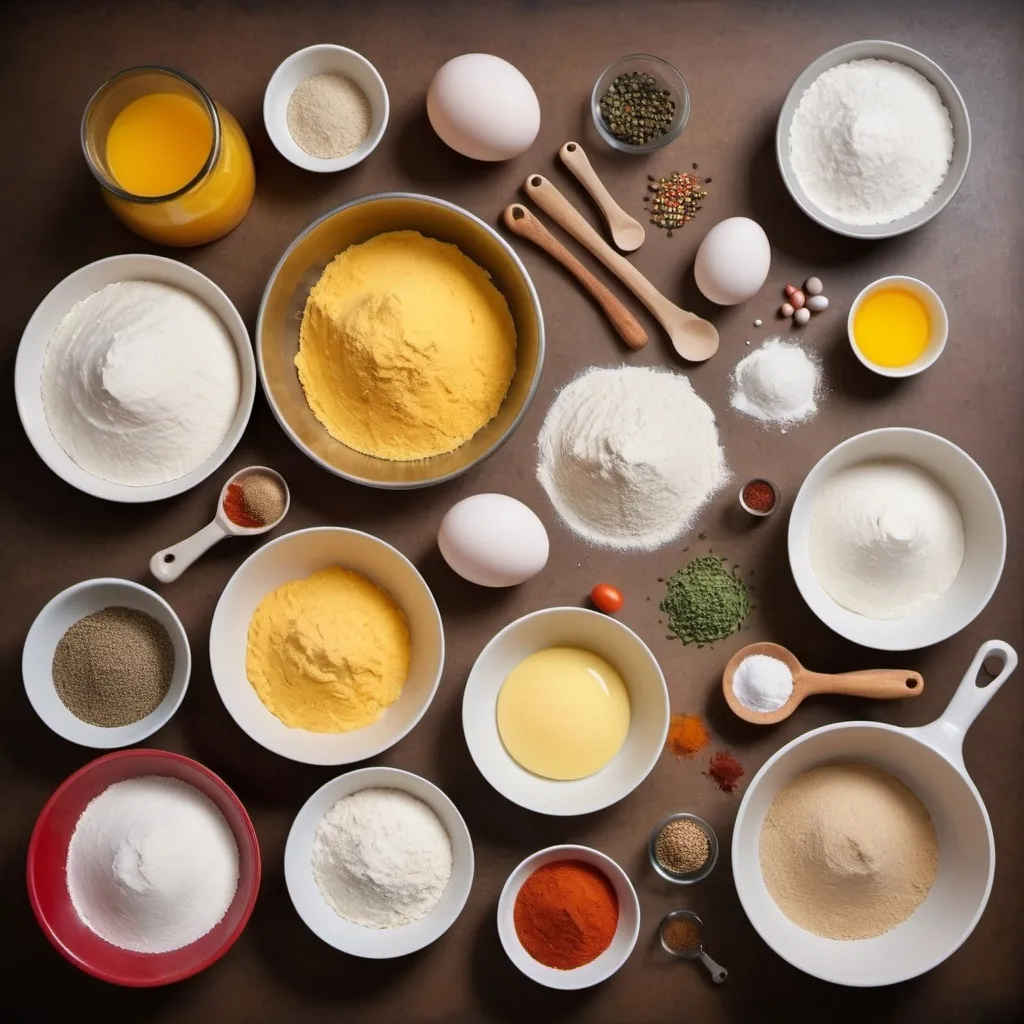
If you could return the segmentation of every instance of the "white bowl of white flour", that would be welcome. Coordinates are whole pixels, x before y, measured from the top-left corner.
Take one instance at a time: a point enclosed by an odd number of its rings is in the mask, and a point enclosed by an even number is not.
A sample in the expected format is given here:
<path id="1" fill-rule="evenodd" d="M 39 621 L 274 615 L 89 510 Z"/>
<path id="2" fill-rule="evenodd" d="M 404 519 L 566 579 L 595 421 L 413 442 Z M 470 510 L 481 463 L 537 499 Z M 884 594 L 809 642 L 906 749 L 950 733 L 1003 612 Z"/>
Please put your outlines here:
<path id="1" fill-rule="evenodd" d="M 374 959 L 404 956 L 434 942 L 449 929 L 463 911 L 474 878 L 474 853 L 470 834 L 462 816 L 450 799 L 429 781 L 411 773 L 387 767 L 372 767 L 346 773 L 326 783 L 307 800 L 293 822 L 286 845 L 284 863 L 288 893 L 298 914 L 314 934 L 333 947 L 349 954 Z"/>
<path id="2" fill-rule="evenodd" d="M 246 326 L 228 296 L 209 278 L 179 261 L 147 254 L 124 254 L 85 265 L 57 284 L 39 305 L 23 331 L 15 367 L 15 397 L 23 427 L 38 455 L 55 474 L 81 491 L 106 500 L 134 503 L 162 500 L 193 488 L 217 469 L 235 447 L 248 422 L 254 399 L 256 378 L 254 357 Z"/>
<path id="3" fill-rule="evenodd" d="M 855 435 L 826 454 L 808 474 L 793 504 L 788 537 L 790 567 L 799 590 L 812 611 L 831 629 L 855 643 L 879 650 L 913 650 L 940 642 L 962 630 L 984 609 L 1000 581 L 1006 550 L 1006 526 L 999 498 L 983 469 L 960 448 L 938 435 L 911 428 L 891 427 Z"/>
<path id="4" fill-rule="evenodd" d="M 971 151 L 971 130 L 966 104 L 949 76 L 929 58 L 908 46 L 882 40 L 862 40 L 837 47 L 818 58 L 798 77 L 784 101 L 777 125 L 776 150 L 781 177 L 795 202 L 809 217 L 836 233 L 865 240 L 891 237 L 917 228 L 939 213 L 956 193 L 966 173 Z"/>

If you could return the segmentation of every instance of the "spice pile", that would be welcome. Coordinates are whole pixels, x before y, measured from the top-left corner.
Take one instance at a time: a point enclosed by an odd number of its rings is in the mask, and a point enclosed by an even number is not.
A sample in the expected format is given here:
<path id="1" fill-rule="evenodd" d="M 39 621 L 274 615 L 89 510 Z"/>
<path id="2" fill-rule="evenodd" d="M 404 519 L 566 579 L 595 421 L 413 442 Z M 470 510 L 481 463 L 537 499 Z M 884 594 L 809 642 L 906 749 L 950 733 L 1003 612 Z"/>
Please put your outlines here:
<path id="1" fill-rule="evenodd" d="M 704 867 L 710 856 L 710 842 L 707 834 L 701 826 L 689 819 L 675 819 L 667 824 L 660 832 L 655 842 L 655 856 L 660 866 L 669 873 L 682 875 L 693 874 Z"/>
<path id="2" fill-rule="evenodd" d="M 286 116 L 288 131 L 294 141 L 305 153 L 320 159 L 336 159 L 352 153 L 367 137 L 371 128 L 372 116 L 369 101 L 360 87 L 348 77 L 335 73 L 316 74 L 302 82 L 296 87 L 288 101 Z"/>
<path id="3" fill-rule="evenodd" d="M 312 860 L 313 876 L 324 899 L 340 917 L 360 926 L 376 929 L 395 929 L 424 917 L 437 905 L 450 880 L 453 864 L 451 840 L 442 822 L 427 804 L 408 793 L 388 788 L 367 788 L 343 797 L 326 812 L 315 833 Z"/>
<path id="4" fill-rule="evenodd" d="M 670 91 L 664 89 L 652 75 L 642 72 L 627 72 L 615 78 L 599 101 L 600 113 L 606 128 L 613 137 L 624 143 L 635 146 L 646 145 L 667 133 L 675 116 L 676 105 Z"/>
<path id="5" fill-rule="evenodd" d="M 746 773 L 740 762 L 728 752 L 719 751 L 710 758 L 707 774 L 719 787 L 723 792 L 730 794 L 734 792 L 738 786 L 740 780 Z"/>
<path id="6" fill-rule="evenodd" d="M 256 472 L 245 476 L 242 480 L 230 483 L 225 493 L 224 512 L 228 519 L 237 526 L 250 529 L 263 528 L 276 524 L 284 514 L 286 505 L 286 494 L 277 479 L 265 473 Z"/>
<path id="7" fill-rule="evenodd" d="M 686 644 L 693 642 L 701 647 L 726 637 L 739 630 L 750 609 L 749 595 L 746 584 L 735 572 L 725 569 L 724 560 L 712 555 L 696 557 L 666 581 L 666 595 L 660 605 L 661 612 L 667 613 L 671 632 Z"/>
<path id="8" fill-rule="evenodd" d="M 701 208 L 701 203 L 707 196 L 707 192 L 702 187 L 702 181 L 696 174 L 674 172 L 669 178 L 648 176 L 648 190 L 652 195 L 644 195 L 644 202 L 649 204 L 647 210 L 652 224 L 667 231 L 669 238 L 675 229 L 694 219 L 696 214 Z"/>
<path id="9" fill-rule="evenodd" d="M 774 336 L 738 363 L 733 371 L 730 403 L 735 410 L 762 423 L 786 426 L 805 422 L 818 412 L 818 401 L 824 389 L 820 364 L 798 344 Z"/>
<path id="10" fill-rule="evenodd" d="M 149 954 L 164 953 L 190 945 L 221 922 L 234 899 L 239 877 L 239 851 L 230 827 L 218 808 L 201 791 L 173 777 L 143 776 L 112 784 L 86 806 L 76 825 L 67 851 L 66 880 L 71 902 L 82 921 L 101 938 L 120 949 Z"/>
<path id="11" fill-rule="evenodd" d="M 692 758 L 709 743 L 710 737 L 703 720 L 700 716 L 692 714 L 672 714 L 667 735 L 667 744 L 670 750 L 678 757 Z"/>
<path id="12" fill-rule="evenodd" d="M 618 927 L 619 909 L 617 893 L 607 876 L 595 866 L 579 861 L 564 860 L 546 864 L 533 873 L 522 885 L 515 899 L 513 918 L 517 936 L 526 952 L 535 960 L 549 967 L 562 970 L 572 970 L 592 962 L 610 946 Z"/>
<path id="13" fill-rule="evenodd" d="M 701 946 L 701 931 L 694 921 L 688 917 L 672 917 L 661 929 L 662 940 L 672 952 L 681 952 L 689 950 L 695 950 Z"/>
<path id="14" fill-rule="evenodd" d="M 123 727 L 140 721 L 154 711 L 167 695 L 175 666 L 174 646 L 165 627 L 146 612 L 119 606 L 112 606 L 83 617 L 66 630 L 56 646 L 52 663 L 52 676 L 55 690 L 61 701 L 76 718 L 91 725 L 108 728 Z"/>

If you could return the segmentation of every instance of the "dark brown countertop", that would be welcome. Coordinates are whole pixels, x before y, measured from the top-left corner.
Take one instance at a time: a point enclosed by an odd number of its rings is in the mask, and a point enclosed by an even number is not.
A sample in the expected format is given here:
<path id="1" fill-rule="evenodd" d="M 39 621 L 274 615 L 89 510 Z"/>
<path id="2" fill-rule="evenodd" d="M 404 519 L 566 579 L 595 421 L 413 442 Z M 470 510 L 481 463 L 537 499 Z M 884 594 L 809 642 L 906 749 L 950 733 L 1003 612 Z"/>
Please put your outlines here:
<path id="1" fill-rule="evenodd" d="M 621 618 L 648 640 L 668 676 L 673 708 L 707 714 L 717 747 L 729 747 L 753 771 L 784 742 L 817 725 L 859 715 L 914 726 L 939 715 L 980 642 L 995 636 L 1021 647 L 1024 501 L 1020 279 L 1024 8 L 1010 0 L 807 2 L 588 2 L 388 3 L 127 0 L 116 4 L 26 3 L 0 13 L 5 252 L 0 322 L 7 396 L 2 415 L 7 454 L 0 509 L 6 568 L 0 617 L 0 646 L 8 691 L 0 721 L 3 992 L 14 1019 L 207 1022 L 517 1020 L 613 1022 L 776 1020 L 818 1012 L 828 1019 L 1003 1022 L 1024 1011 L 1021 764 L 1024 689 L 1018 672 L 966 738 L 966 762 L 991 814 L 999 852 L 988 911 L 967 943 L 938 970 L 887 991 L 845 990 L 803 976 L 772 953 L 747 923 L 734 893 L 727 849 L 739 796 L 719 794 L 696 763 L 661 762 L 633 796 L 604 812 L 576 820 L 544 819 L 497 798 L 473 767 L 461 734 L 460 691 L 475 656 L 498 627 L 535 607 L 580 601 L 597 580 L 616 582 L 628 596 Z M 785 512 L 756 527 L 736 521 L 731 490 L 702 517 L 707 541 L 691 538 L 653 554 L 624 556 L 586 547 L 559 525 L 534 477 L 534 439 L 555 390 L 590 363 L 674 364 L 665 337 L 634 302 L 653 339 L 643 353 L 628 355 L 590 301 L 542 253 L 516 240 L 544 304 L 549 346 L 540 392 L 514 438 L 487 464 L 451 484 L 407 494 L 362 489 L 325 474 L 291 445 L 259 396 L 248 432 L 223 473 L 171 502 L 135 507 L 103 503 L 64 486 L 33 454 L 18 423 L 11 386 L 17 339 L 33 308 L 59 279 L 86 262 L 122 251 L 157 251 L 119 226 L 104 207 L 79 151 L 78 123 L 88 96 L 107 76 L 129 65 L 152 62 L 181 67 L 240 119 L 254 149 L 259 187 L 250 216 L 228 239 L 178 255 L 223 286 L 252 329 L 264 283 L 283 249 L 314 217 L 359 194 L 400 188 L 443 196 L 494 223 L 530 171 L 546 172 L 594 219 L 594 211 L 555 156 L 567 138 L 582 141 L 614 194 L 638 214 L 648 174 L 699 167 L 713 179 L 699 220 L 669 239 L 653 229 L 634 262 L 681 302 L 697 302 L 689 269 L 698 241 L 716 220 L 741 213 L 759 219 L 772 240 L 773 268 L 759 299 L 714 313 L 724 341 L 717 357 L 692 371 L 694 385 L 719 413 L 722 438 L 738 480 L 766 473 L 792 498 L 814 461 L 846 436 L 874 426 L 907 425 L 937 430 L 979 460 L 1001 495 L 1009 528 L 1009 554 L 1000 590 L 973 626 L 936 648 L 885 658 L 837 639 L 805 609 L 787 569 Z M 164 991 L 122 991 L 82 976 L 51 949 L 32 919 L 23 884 L 24 854 L 34 818 L 56 784 L 95 755 L 54 737 L 34 716 L 20 687 L 20 645 L 36 612 L 57 590 L 105 574 L 146 581 L 149 555 L 207 522 L 226 471 L 257 461 L 277 467 L 293 487 L 289 529 L 330 522 L 370 530 L 396 545 L 422 568 L 444 614 L 449 651 L 441 689 L 422 724 L 376 762 L 419 771 L 445 789 L 467 818 L 478 852 L 475 886 L 462 918 L 435 946 L 399 962 L 364 962 L 336 953 L 308 932 L 289 904 L 281 873 L 284 841 L 296 809 L 334 771 L 286 762 L 256 746 L 234 725 L 215 694 L 205 649 L 218 593 L 252 546 L 241 540 L 222 544 L 164 592 L 188 629 L 195 659 L 191 686 L 177 717 L 149 742 L 194 756 L 225 777 L 252 812 L 264 854 L 264 884 L 254 916 L 234 950 L 210 971 Z M 782 187 L 774 161 L 774 119 L 793 78 L 817 55 L 843 42 L 872 37 L 904 41 L 939 61 L 960 88 L 971 112 L 975 149 L 966 181 L 950 207 L 922 230 L 883 244 L 858 244 L 821 231 L 795 208 Z M 614 980 L 589 992 L 559 993 L 536 987 L 509 965 L 498 943 L 493 911 L 506 874 L 526 854 L 549 843 L 574 840 L 598 847 L 627 867 L 642 899 L 643 924 L 636 952 Z M 261 121 L 262 90 L 280 59 L 315 41 L 347 44 L 374 61 L 391 91 L 392 121 L 376 154 L 350 173 L 317 177 L 290 166 L 271 148 Z M 497 53 L 518 65 L 539 92 L 544 124 L 531 154 L 497 167 L 474 164 L 443 148 L 426 121 L 423 96 L 442 61 L 473 49 Z M 832 391 L 815 421 L 786 433 L 764 433 L 728 410 L 725 379 L 746 346 L 771 332 L 783 283 L 821 275 L 833 306 L 803 331 L 824 361 Z M 778 640 L 814 668 L 841 670 L 888 662 L 924 672 L 928 687 L 921 699 L 888 705 L 819 698 L 770 731 L 743 726 L 726 710 L 716 683 L 730 653 L 754 639 Z M 514 591 L 484 592 L 456 578 L 439 559 L 434 538 L 443 512 L 460 497 L 488 489 L 511 493 L 539 511 L 553 538 L 546 572 Z M 903 271 L 936 286 L 950 310 L 950 346 L 932 371 L 900 384 L 887 384 L 860 367 L 846 346 L 845 317 L 851 299 L 867 280 Z M 618 156 L 597 145 L 585 103 L 594 79 L 611 59 L 636 50 L 653 50 L 681 67 L 693 94 L 691 123 L 668 151 L 645 160 Z M 659 578 L 682 564 L 684 544 L 711 548 L 756 573 L 758 607 L 740 634 L 707 650 L 680 647 L 658 623 Z M 717 827 L 724 856 L 709 881 L 682 893 L 657 879 L 645 864 L 647 831 L 674 808 L 696 811 Z M 654 953 L 656 922 L 676 906 L 690 906 L 706 919 L 708 948 L 731 972 L 719 988 L 696 966 L 666 963 Z"/>

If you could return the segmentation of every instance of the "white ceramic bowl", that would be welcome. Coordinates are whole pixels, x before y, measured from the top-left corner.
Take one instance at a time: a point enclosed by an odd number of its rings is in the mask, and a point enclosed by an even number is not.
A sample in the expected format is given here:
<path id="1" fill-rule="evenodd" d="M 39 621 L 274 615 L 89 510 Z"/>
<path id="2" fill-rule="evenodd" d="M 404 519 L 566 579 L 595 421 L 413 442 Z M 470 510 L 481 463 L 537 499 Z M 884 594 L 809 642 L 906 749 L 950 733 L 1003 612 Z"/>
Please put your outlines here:
<path id="1" fill-rule="evenodd" d="M 128 746 L 146 739 L 170 720 L 183 700 L 190 676 L 191 656 L 187 635 L 178 617 L 168 603 L 153 591 L 129 580 L 113 578 L 99 578 L 81 582 L 63 591 L 50 600 L 36 617 L 25 639 L 22 658 L 22 671 L 25 690 L 32 707 L 47 726 L 65 739 L 86 747 L 106 749 Z M 55 689 L 52 676 L 52 665 L 55 648 L 68 628 L 83 617 L 111 606 L 122 606 L 145 612 L 161 623 L 168 632 L 174 648 L 175 664 L 169 689 L 160 705 L 146 717 L 130 725 L 111 728 L 96 726 L 78 719 L 62 702 Z"/>
<path id="2" fill-rule="evenodd" d="M 462 911 L 468 898 L 474 878 L 474 853 L 470 833 L 458 809 L 446 794 L 426 779 L 408 772 L 388 767 L 370 767 L 338 776 L 320 787 L 301 808 L 290 829 L 285 850 L 284 865 L 286 883 L 293 905 L 307 927 L 322 940 L 340 951 L 365 958 L 382 959 L 407 955 L 434 942 L 450 928 Z M 312 856 L 315 833 L 325 813 L 344 797 L 366 788 L 387 788 L 401 790 L 423 801 L 433 810 L 447 830 L 452 846 L 453 861 L 451 878 L 439 902 L 425 917 L 397 929 L 371 929 L 352 923 L 339 916 L 321 894 L 312 873 Z"/>
<path id="3" fill-rule="evenodd" d="M 21 422 L 33 447 L 49 468 L 71 486 L 102 499 L 128 503 L 154 502 L 185 492 L 211 475 L 225 460 L 237 444 L 249 420 L 254 400 L 256 378 L 255 361 L 246 325 L 228 297 L 214 282 L 189 266 L 172 259 L 146 254 L 125 254 L 105 258 L 82 267 L 58 283 L 39 304 L 23 332 L 15 363 L 15 396 Z M 137 487 L 105 481 L 78 466 L 55 440 L 46 419 L 40 385 L 46 350 L 58 324 L 75 304 L 109 284 L 129 280 L 154 281 L 177 287 L 205 303 L 221 320 L 236 346 L 241 376 L 241 390 L 238 408 L 227 435 L 212 456 L 189 474 L 165 483 Z"/>
<path id="4" fill-rule="evenodd" d="M 811 975 L 836 984 L 865 987 L 894 984 L 927 972 L 947 958 L 968 938 L 985 909 L 994 877 L 995 847 L 990 820 L 980 794 L 964 768 L 962 744 L 967 729 L 1017 665 L 1017 653 L 999 640 L 983 644 L 942 717 L 922 728 L 902 729 L 881 723 L 843 722 L 815 729 L 790 742 L 769 759 L 751 781 L 738 809 L 732 839 L 732 862 L 735 885 L 744 911 L 765 942 L 789 963 Z M 820 765 L 850 761 L 873 764 L 901 779 L 928 808 L 939 844 L 938 872 L 931 891 L 912 915 L 891 931 L 870 939 L 843 941 L 818 936 L 791 922 L 774 902 L 764 882 L 759 859 L 760 834 L 766 814 L 779 791 L 800 774 Z M 977 686 L 977 675 L 985 658 L 996 656 L 1003 662 L 999 675 L 985 686 Z"/>
<path id="5" fill-rule="evenodd" d="M 945 307 L 935 290 L 925 283 L 915 278 L 898 275 L 892 275 L 875 281 L 864 288 L 859 294 L 851 307 L 848 317 L 848 337 L 854 353 L 862 364 L 879 375 L 894 378 L 901 378 L 916 375 L 935 363 L 944 350 L 948 336 L 948 319 Z M 931 333 L 927 347 L 916 361 L 901 367 L 882 366 L 868 359 L 860 349 L 855 339 L 854 326 L 855 317 L 861 305 L 867 298 L 883 288 L 903 288 L 917 296 L 927 308 L 931 327 Z"/>
<path id="6" fill-rule="evenodd" d="M 497 923 L 500 940 L 509 959 L 525 975 L 538 983 L 554 989 L 575 990 L 596 985 L 614 975 L 630 956 L 636 944 L 640 923 L 640 906 L 635 890 L 625 871 L 611 858 L 592 848 L 575 845 L 559 845 L 544 849 L 524 859 L 510 875 L 500 895 L 497 911 Z M 520 888 L 535 871 L 549 863 L 563 860 L 577 860 L 596 867 L 602 871 L 613 885 L 618 896 L 619 914 L 617 930 L 608 949 L 589 964 L 570 970 L 551 968 L 535 960 L 523 947 L 516 932 L 514 921 L 514 907 Z"/>
<path id="7" fill-rule="evenodd" d="M 981 467 L 960 448 L 938 435 L 912 428 L 890 427 L 855 435 L 828 452 L 808 474 L 793 503 L 788 534 L 789 561 L 795 581 L 805 601 L 822 622 L 847 639 L 872 649 L 899 651 L 916 649 L 940 642 L 962 630 L 984 609 L 1000 581 L 1006 553 L 1006 527 L 999 498 Z M 871 619 L 842 607 L 823 589 L 811 566 L 809 536 L 814 499 L 827 480 L 843 469 L 874 459 L 906 461 L 924 469 L 949 491 L 959 505 L 965 532 L 966 548 L 962 567 L 952 586 L 936 601 L 903 618 L 890 620 Z"/>
<path id="8" fill-rule="evenodd" d="M 374 536 L 354 530 L 330 527 L 320 527 L 284 534 L 254 552 L 232 576 L 217 605 L 211 625 L 210 654 L 213 677 L 221 699 L 238 725 L 255 741 L 274 753 L 301 762 L 326 765 L 347 764 L 373 757 L 400 741 L 424 715 L 438 687 L 444 660 L 444 637 L 440 614 L 430 590 L 415 566 L 395 548 Z M 264 597 L 282 584 L 334 565 L 357 571 L 388 592 L 408 618 L 412 647 L 410 669 L 401 697 L 372 725 L 346 733 L 320 733 L 287 727 L 265 707 L 248 680 L 245 669 L 248 629 L 253 614 Z"/>
<path id="9" fill-rule="evenodd" d="M 389 119 L 389 96 L 382 77 L 367 59 L 355 51 L 339 45 L 321 44 L 307 47 L 292 54 L 279 65 L 269 81 L 264 94 L 263 114 L 266 130 L 276 149 L 293 164 L 307 170 L 317 172 L 336 172 L 352 167 L 364 160 L 376 147 L 382 138 Z M 287 125 L 287 110 L 289 101 L 296 87 L 312 76 L 329 73 L 344 75 L 360 87 L 368 99 L 371 110 L 371 124 L 369 134 L 357 148 L 345 156 L 329 159 L 318 158 L 305 152 L 292 138 Z"/>
<path id="10" fill-rule="evenodd" d="M 881 40 L 861 40 L 843 45 L 824 54 L 807 67 L 795 81 L 784 101 L 778 121 L 776 135 L 776 156 L 783 182 L 794 200 L 807 216 L 835 233 L 853 238 L 870 239 L 894 237 L 919 227 L 937 215 L 955 195 L 965 176 L 971 153 L 971 127 L 966 105 L 952 80 L 936 63 L 920 52 L 898 43 Z M 902 64 L 916 71 L 934 85 L 949 113 L 954 135 L 954 148 L 945 179 L 928 202 L 914 213 L 890 223 L 873 225 L 850 225 L 824 212 L 806 195 L 793 170 L 790 157 L 789 136 L 794 114 L 805 92 L 820 75 L 837 65 L 862 59 L 880 59 Z"/>
<path id="11" fill-rule="evenodd" d="M 645 779 L 654 766 L 664 746 L 669 723 L 669 700 L 664 676 L 652 652 L 634 632 L 615 619 L 594 611 L 572 607 L 555 607 L 534 612 L 509 624 L 486 645 L 471 670 L 463 697 L 463 726 L 468 748 L 479 770 L 496 790 L 511 801 L 530 810 L 549 815 L 578 815 L 597 811 L 626 797 Z M 522 768 L 506 751 L 498 731 L 496 711 L 497 697 L 507 676 L 523 659 L 540 650 L 557 646 L 580 647 L 603 657 L 618 670 L 629 691 L 631 719 L 627 737 L 617 756 L 597 773 L 578 780 L 564 781 L 543 778 Z"/>

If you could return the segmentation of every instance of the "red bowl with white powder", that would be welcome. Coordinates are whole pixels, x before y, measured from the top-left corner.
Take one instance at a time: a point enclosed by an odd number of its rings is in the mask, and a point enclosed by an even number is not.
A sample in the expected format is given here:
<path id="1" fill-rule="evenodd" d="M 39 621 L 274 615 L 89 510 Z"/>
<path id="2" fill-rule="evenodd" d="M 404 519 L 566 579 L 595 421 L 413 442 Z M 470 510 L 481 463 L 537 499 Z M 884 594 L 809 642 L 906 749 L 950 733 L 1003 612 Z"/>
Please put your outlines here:
<path id="1" fill-rule="evenodd" d="M 256 902 L 261 876 L 261 858 L 255 830 L 243 804 L 222 779 L 201 764 L 176 753 L 151 749 L 128 749 L 108 754 L 84 766 L 61 784 L 40 812 L 30 840 L 27 862 L 27 887 L 32 909 L 43 932 L 58 951 L 79 969 L 101 980 L 128 987 L 154 987 L 178 982 L 211 966 L 229 950 L 244 930 Z M 116 782 L 148 775 L 172 777 L 196 788 L 220 810 L 231 830 L 239 852 L 239 876 L 237 888 L 229 908 L 218 924 L 194 943 L 159 955 L 123 950 L 101 938 L 82 921 L 71 902 L 66 879 L 66 864 L 69 844 L 77 823 L 88 803 Z"/>

